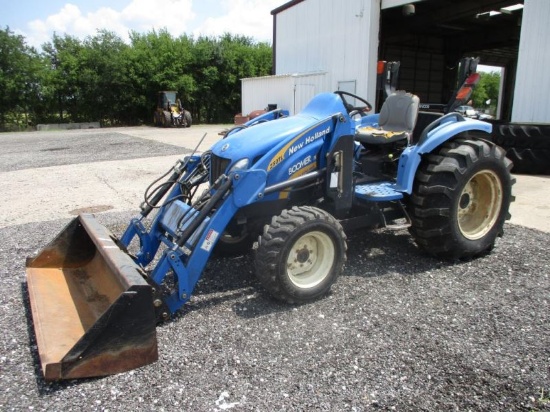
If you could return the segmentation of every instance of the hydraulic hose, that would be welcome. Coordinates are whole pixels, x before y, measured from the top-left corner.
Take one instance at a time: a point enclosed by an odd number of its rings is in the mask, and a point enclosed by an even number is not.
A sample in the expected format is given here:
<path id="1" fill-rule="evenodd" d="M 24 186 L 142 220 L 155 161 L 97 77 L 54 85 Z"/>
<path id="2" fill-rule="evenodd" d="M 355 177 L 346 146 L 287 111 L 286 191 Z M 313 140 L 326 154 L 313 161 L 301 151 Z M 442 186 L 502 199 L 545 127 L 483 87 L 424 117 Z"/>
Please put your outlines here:
<path id="1" fill-rule="evenodd" d="M 182 233 L 177 240 L 176 245 L 181 248 L 193 234 L 202 223 L 212 210 L 217 206 L 218 202 L 222 199 L 232 186 L 232 182 L 230 178 L 226 178 L 226 179 L 208 201 L 201 210 L 197 216 Z"/>

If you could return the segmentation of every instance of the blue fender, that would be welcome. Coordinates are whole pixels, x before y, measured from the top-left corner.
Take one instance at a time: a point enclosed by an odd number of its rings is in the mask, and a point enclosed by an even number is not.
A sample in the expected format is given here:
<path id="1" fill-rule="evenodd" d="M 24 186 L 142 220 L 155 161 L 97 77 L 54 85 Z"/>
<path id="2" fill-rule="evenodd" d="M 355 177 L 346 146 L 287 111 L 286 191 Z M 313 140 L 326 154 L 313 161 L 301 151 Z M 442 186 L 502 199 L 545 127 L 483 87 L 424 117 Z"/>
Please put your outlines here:
<path id="1" fill-rule="evenodd" d="M 471 119 L 466 119 L 458 113 L 449 113 L 433 122 L 425 129 L 419 139 L 418 143 L 409 147 L 403 151 L 399 160 L 397 180 L 395 190 L 405 193 L 411 194 L 415 176 L 423 154 L 430 153 L 439 146 L 461 133 L 474 130 L 489 133 L 492 131 L 492 125 L 482 121 Z"/>

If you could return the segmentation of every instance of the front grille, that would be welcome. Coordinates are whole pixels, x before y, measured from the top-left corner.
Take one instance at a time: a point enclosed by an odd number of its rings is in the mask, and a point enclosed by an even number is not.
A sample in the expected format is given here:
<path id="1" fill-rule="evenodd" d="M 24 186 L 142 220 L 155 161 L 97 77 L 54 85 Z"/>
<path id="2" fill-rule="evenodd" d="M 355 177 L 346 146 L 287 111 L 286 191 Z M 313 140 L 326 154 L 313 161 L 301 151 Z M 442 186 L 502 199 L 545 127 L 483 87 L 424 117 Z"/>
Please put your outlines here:
<path id="1" fill-rule="evenodd" d="M 212 185 L 220 176 L 226 172 L 226 170 L 230 163 L 230 159 L 226 159 L 212 154 L 210 164 L 210 184 Z"/>

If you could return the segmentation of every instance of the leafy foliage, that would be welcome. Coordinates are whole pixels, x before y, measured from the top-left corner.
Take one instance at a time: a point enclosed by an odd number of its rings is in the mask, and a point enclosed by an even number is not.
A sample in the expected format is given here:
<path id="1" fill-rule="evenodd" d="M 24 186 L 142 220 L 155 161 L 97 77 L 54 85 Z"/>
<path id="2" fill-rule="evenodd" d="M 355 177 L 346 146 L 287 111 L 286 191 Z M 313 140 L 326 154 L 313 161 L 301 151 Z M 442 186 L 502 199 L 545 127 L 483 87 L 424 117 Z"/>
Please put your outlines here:
<path id="1" fill-rule="evenodd" d="M 229 122 L 240 109 L 240 78 L 271 74 L 271 47 L 266 43 L 257 43 L 247 37 L 226 34 L 220 37 L 200 37 L 196 39 L 187 35 L 175 38 L 165 30 L 130 34 L 130 44 L 126 44 L 114 33 L 103 30 L 83 40 L 67 35 L 62 36 L 54 35 L 51 41 L 44 44 L 40 53 L 26 45 L 25 39 L 7 29 L 0 31 L 0 89 L 4 91 L 0 98 L 0 128 L 10 125 L 16 127 L 29 123 L 99 121 L 106 125 L 151 123 L 158 90 L 176 90 L 186 110 L 190 110 L 195 122 Z"/>
<path id="2" fill-rule="evenodd" d="M 495 113 L 498 100 L 501 76 L 499 72 L 489 72 L 491 73 L 481 72 L 480 74 L 481 78 L 472 95 L 473 106 L 477 108 L 488 108 L 493 113 Z"/>
<path id="3" fill-rule="evenodd" d="M 35 49 L 27 46 L 24 37 L 16 35 L 7 28 L 0 31 L 0 91 L 0 127 L 8 122 L 16 126 L 26 124 L 32 116 L 34 111 L 33 103 L 39 98 L 41 65 L 40 59 Z"/>

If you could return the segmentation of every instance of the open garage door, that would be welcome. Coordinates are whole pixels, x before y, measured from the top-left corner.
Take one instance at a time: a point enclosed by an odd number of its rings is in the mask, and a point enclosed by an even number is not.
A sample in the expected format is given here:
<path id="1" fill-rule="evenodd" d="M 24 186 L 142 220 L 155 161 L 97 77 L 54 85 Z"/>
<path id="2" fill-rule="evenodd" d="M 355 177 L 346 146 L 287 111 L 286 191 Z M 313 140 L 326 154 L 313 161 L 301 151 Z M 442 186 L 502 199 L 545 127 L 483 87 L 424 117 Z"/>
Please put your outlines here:
<path id="1" fill-rule="evenodd" d="M 521 28 L 523 0 L 425 0 L 382 10 L 381 17 L 381 28 L 379 58 L 385 61 L 401 61 L 400 80 L 399 87 L 417 93 L 422 102 L 437 103 L 447 103 L 457 86 L 457 74 L 458 64 L 461 58 L 473 56 L 480 58 L 480 64 L 504 67 L 506 75 L 501 93 L 503 94 L 502 118 L 506 120 L 510 119 Z"/>
<path id="2" fill-rule="evenodd" d="M 479 57 L 482 65 L 504 67 L 501 89 L 500 121 L 494 121 L 492 139 L 507 150 L 507 155 L 514 163 L 514 173 L 550 174 L 550 123 L 540 124 L 511 123 L 516 81 L 520 40 L 525 7 L 531 7 L 531 24 L 537 23 L 545 25 L 544 16 L 536 16 L 538 9 L 544 15 L 549 6 L 541 0 L 425 0 L 406 4 L 398 2 L 396 7 L 382 8 L 381 17 L 379 60 L 400 61 L 401 65 L 398 87 L 416 93 L 424 103 L 447 103 L 457 86 L 458 62 L 464 57 Z M 547 36 L 543 33 L 530 33 L 531 37 Z M 547 88 L 547 83 L 534 85 Z"/>

